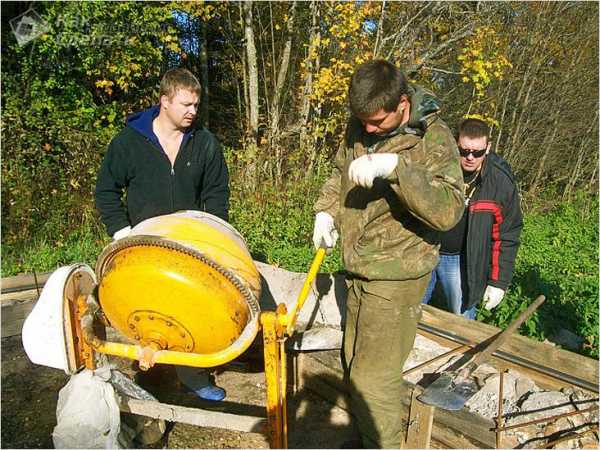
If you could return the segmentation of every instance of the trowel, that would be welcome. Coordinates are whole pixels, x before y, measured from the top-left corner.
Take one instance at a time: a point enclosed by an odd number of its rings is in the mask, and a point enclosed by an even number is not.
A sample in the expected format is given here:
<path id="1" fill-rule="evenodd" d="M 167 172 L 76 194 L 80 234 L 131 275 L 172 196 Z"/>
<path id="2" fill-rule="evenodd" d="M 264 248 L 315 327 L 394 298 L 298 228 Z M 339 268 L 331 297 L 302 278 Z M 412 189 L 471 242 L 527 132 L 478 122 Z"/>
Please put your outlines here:
<path id="1" fill-rule="evenodd" d="M 545 300 L 545 296 L 541 295 L 530 305 L 503 331 L 494 337 L 484 350 L 474 355 L 461 367 L 456 370 L 445 372 L 431 384 L 426 389 L 418 398 L 423 403 L 443 409 L 452 411 L 461 409 L 464 405 L 480 388 L 470 375 L 498 349 L 510 336 Z"/>

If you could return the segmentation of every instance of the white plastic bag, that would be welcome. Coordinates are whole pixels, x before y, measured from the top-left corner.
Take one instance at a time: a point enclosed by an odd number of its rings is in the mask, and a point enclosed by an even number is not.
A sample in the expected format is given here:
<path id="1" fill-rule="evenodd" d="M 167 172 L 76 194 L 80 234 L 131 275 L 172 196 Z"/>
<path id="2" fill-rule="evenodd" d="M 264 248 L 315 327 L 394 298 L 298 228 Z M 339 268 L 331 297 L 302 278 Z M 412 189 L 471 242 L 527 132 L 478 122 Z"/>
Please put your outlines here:
<path id="1" fill-rule="evenodd" d="M 65 448 L 94 448 L 101 449 L 124 448 L 119 443 L 120 419 L 120 412 L 113 386 L 108 381 L 111 375 L 110 367 L 103 367 L 94 371 L 85 369 L 77 374 L 72 376 L 66 386 L 60 389 L 56 412 L 57 424 L 52 433 L 54 447 L 58 449 Z"/>

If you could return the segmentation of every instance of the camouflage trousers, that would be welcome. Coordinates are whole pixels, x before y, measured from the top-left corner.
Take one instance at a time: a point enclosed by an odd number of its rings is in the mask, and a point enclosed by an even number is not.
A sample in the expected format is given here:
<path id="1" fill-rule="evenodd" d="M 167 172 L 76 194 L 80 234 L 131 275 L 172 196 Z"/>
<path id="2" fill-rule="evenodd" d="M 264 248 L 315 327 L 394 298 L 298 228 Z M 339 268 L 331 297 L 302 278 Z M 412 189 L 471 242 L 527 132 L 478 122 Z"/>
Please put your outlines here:
<path id="1" fill-rule="evenodd" d="M 432 275 L 428 274 L 418 279 L 398 281 L 368 281 L 356 279 L 348 280 L 348 295 L 343 350 L 346 369 L 346 379 L 349 384 L 351 407 L 356 420 L 364 448 L 400 448 L 404 439 L 405 431 L 403 421 L 404 413 L 401 400 L 405 388 L 402 373 L 404 364 L 413 346 L 418 321 L 421 316 L 421 301 Z"/>

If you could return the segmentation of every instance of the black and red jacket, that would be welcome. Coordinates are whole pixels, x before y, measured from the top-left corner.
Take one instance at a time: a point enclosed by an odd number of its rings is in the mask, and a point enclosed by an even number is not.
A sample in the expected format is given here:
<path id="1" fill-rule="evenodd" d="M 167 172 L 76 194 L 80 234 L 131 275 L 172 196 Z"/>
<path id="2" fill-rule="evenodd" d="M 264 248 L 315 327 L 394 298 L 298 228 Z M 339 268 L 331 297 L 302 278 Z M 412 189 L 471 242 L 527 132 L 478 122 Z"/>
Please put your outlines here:
<path id="1" fill-rule="evenodd" d="M 519 193 L 514 176 L 508 163 L 494 152 L 486 156 L 483 165 L 479 185 L 470 201 L 468 208 L 467 236 L 465 253 L 467 293 L 463 293 L 463 302 L 468 303 L 462 307 L 467 309 L 481 301 L 487 284 L 506 291 L 512 279 L 523 224 Z"/>

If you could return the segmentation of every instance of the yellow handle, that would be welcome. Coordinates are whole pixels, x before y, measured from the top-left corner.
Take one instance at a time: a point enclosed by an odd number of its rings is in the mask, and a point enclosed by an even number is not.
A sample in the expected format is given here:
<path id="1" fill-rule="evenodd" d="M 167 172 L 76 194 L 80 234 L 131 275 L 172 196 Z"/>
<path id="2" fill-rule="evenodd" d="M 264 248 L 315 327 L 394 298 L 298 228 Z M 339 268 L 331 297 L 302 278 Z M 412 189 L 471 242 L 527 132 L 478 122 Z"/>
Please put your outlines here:
<path id="1" fill-rule="evenodd" d="M 318 272 L 326 253 L 326 249 L 322 247 L 317 250 L 314 258 L 301 291 L 295 304 L 294 307 L 287 316 L 287 323 L 286 332 L 288 336 L 292 336 L 298 313 L 301 309 L 310 291 L 310 288 Z"/>

